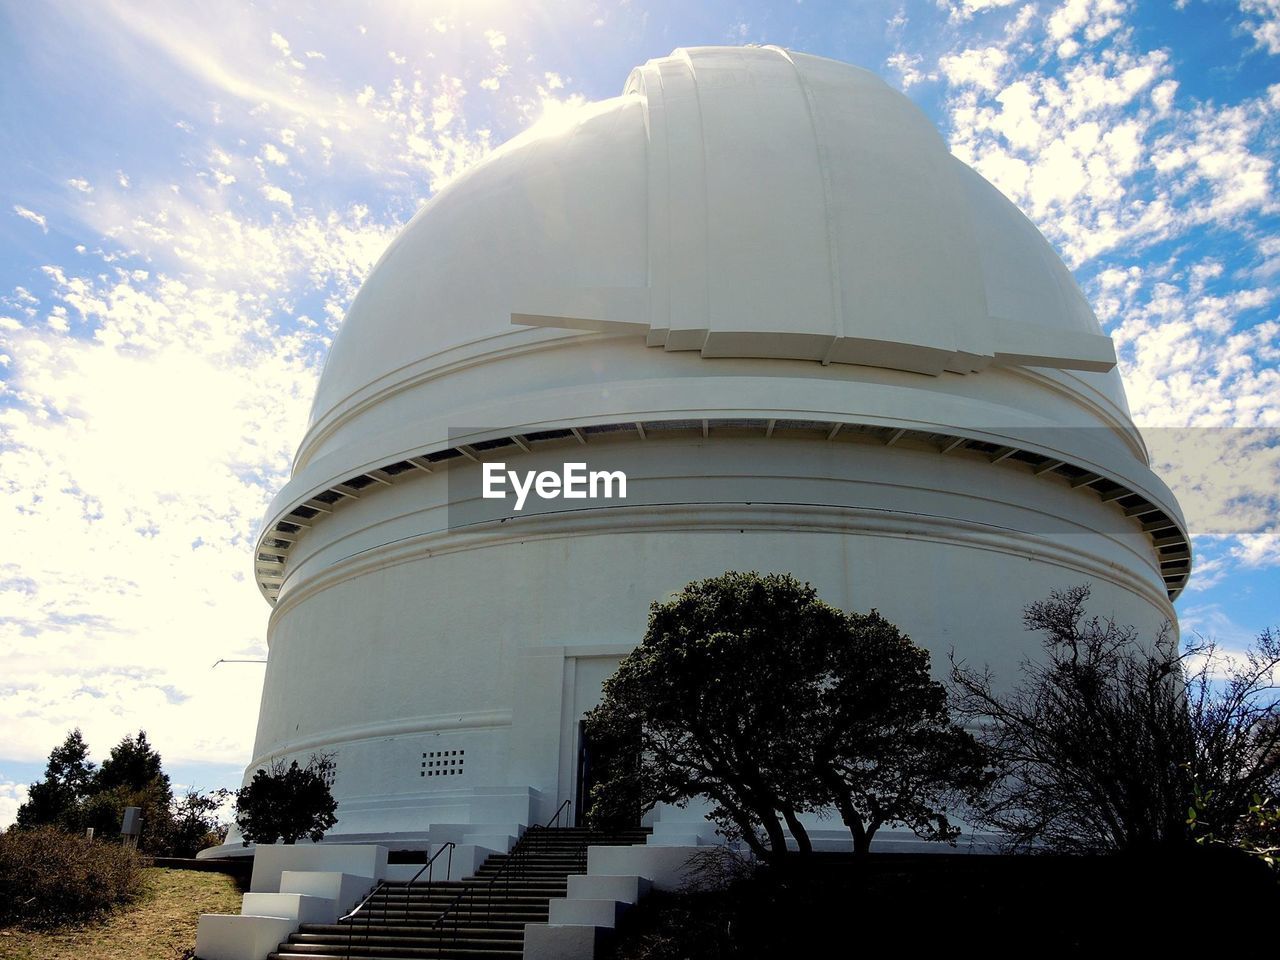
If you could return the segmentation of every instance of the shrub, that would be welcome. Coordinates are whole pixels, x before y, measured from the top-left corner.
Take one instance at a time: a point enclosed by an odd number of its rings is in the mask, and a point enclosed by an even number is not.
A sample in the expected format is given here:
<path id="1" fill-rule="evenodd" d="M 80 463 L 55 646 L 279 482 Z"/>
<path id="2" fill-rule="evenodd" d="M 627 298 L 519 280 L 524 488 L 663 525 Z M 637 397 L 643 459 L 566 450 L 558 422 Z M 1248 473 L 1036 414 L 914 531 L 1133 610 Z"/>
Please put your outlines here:
<path id="1" fill-rule="evenodd" d="M 1229 657 L 1203 641 L 1180 651 L 1177 638 L 1167 626 L 1146 644 L 1135 628 L 1087 614 L 1088 586 L 1083 584 L 1026 607 L 1025 626 L 1045 635 L 1041 657 L 1023 662 L 1021 682 L 1007 693 L 997 691 L 991 673 L 952 661 L 953 702 L 961 716 L 978 726 L 1006 776 L 977 815 L 980 822 L 1002 832 L 1014 848 L 1045 848 L 1061 852 L 1135 851 L 1186 843 L 1193 835 L 1265 853 L 1266 816 L 1264 798 L 1280 793 L 1280 705 L 1274 680 L 1280 673 L 1280 638 L 1265 630 L 1248 650 Z"/>
<path id="2" fill-rule="evenodd" d="M 47 926 L 90 917 L 136 897 L 142 889 L 142 858 L 135 852 L 108 841 L 91 841 L 48 826 L 29 829 L 13 829 L 0 836 L 0 923 L 18 923 L 35 926 Z"/>
<path id="3" fill-rule="evenodd" d="M 337 821 L 335 814 L 337 804 L 332 795 L 326 776 L 332 771 L 334 762 L 331 755 L 313 755 L 305 767 L 301 767 L 293 760 L 287 767 L 282 759 L 274 761 L 268 769 L 259 769 L 249 783 L 237 792 L 235 817 L 244 844 L 281 842 L 291 845 L 304 836 L 317 843 Z"/>

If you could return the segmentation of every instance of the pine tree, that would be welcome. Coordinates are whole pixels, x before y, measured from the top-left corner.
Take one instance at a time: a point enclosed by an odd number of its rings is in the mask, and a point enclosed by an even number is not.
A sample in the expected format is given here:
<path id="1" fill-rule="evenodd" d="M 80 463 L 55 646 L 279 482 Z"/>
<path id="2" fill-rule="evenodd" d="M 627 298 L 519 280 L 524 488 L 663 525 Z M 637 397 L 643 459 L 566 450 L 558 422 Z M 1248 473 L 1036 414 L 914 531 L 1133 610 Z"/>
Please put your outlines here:
<path id="1" fill-rule="evenodd" d="M 73 823 L 79 803 L 93 788 L 95 778 L 94 765 L 88 758 L 88 748 L 79 729 L 77 728 L 68 733 L 62 744 L 51 750 L 43 779 L 30 786 L 28 799 L 17 811 L 16 824 L 23 827 L 51 824 L 76 829 L 79 823 Z"/>
<path id="2" fill-rule="evenodd" d="M 140 729 L 136 737 L 125 736 L 111 751 L 98 772 L 95 786 L 99 791 L 122 787 L 135 791 L 150 789 L 159 784 L 165 793 L 169 794 L 170 784 L 168 776 L 163 773 L 161 758 L 148 741 L 145 731 Z"/>

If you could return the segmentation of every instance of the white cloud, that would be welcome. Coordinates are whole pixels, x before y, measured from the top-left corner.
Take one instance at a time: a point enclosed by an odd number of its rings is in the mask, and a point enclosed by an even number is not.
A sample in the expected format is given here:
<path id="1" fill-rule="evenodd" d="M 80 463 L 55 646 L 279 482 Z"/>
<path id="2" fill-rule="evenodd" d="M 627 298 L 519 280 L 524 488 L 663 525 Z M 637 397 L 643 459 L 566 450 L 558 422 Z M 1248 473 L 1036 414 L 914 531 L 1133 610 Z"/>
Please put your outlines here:
<path id="1" fill-rule="evenodd" d="M 87 194 L 92 192 L 93 188 L 87 180 L 82 178 L 75 178 L 67 180 L 67 185 L 80 192 Z"/>
<path id="2" fill-rule="evenodd" d="M 47 220 L 44 216 L 21 205 L 14 205 L 13 210 L 16 215 L 38 226 L 44 233 L 48 233 Z"/>
<path id="3" fill-rule="evenodd" d="M 1009 62 L 1008 54 L 996 45 L 981 49 L 967 49 L 958 54 L 943 56 L 938 63 L 943 74 L 953 86 L 973 86 L 985 91 L 995 91 L 998 87 L 1002 70 Z"/>
<path id="4" fill-rule="evenodd" d="M 271 184 L 265 184 L 260 189 L 261 194 L 268 200 L 274 203 L 278 203 L 291 209 L 293 205 L 293 199 L 291 194 L 287 191 L 281 188 Z"/>
<path id="5" fill-rule="evenodd" d="M 288 164 L 288 156 L 281 150 L 272 143 L 268 143 L 263 146 L 262 157 L 269 163 L 276 166 L 284 166 Z"/>
<path id="6" fill-rule="evenodd" d="M 0 831 L 5 829 L 14 822 L 19 807 L 26 802 L 28 790 L 27 785 L 10 780 L 0 773 Z"/>
<path id="7" fill-rule="evenodd" d="M 921 69 L 923 58 L 920 54 L 910 55 L 899 50 L 888 57 L 886 63 L 890 68 L 898 72 L 902 79 L 902 90 L 908 90 L 913 86 L 923 82 L 935 80 L 939 77 L 936 72 L 927 72 Z"/>
<path id="8" fill-rule="evenodd" d="M 949 4 L 944 0 L 944 4 L 949 9 L 950 19 L 954 22 L 962 22 L 969 19 L 978 14 L 984 13 L 990 10 L 1004 8 L 1020 1 L 1018 0 L 953 0 Z"/>
<path id="9" fill-rule="evenodd" d="M 1252 36 L 1257 47 L 1266 50 L 1267 54 L 1275 55 L 1280 54 L 1280 0 L 1240 0 L 1240 10 L 1245 16 L 1243 26 Z"/>

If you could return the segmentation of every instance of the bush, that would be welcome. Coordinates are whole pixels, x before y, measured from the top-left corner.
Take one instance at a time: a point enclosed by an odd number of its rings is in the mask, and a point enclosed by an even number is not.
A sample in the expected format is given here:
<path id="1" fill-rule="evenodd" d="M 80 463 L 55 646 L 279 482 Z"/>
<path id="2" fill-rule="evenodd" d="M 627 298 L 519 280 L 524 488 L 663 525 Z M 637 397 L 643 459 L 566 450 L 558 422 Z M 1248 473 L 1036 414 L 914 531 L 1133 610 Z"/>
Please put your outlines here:
<path id="1" fill-rule="evenodd" d="M 29 829 L 15 829 L 0 835 L 0 923 L 18 923 L 35 926 L 49 926 L 93 916 L 136 897 L 142 889 L 142 858 L 135 852 L 108 841 L 91 841 L 48 826 Z"/>
<path id="2" fill-rule="evenodd" d="M 1135 628 L 1087 614 L 1088 584 L 1053 594 L 1025 608 L 1026 628 L 1045 634 L 1041 657 L 1023 662 L 1021 681 L 1008 692 L 999 692 L 990 671 L 973 669 L 953 660 L 953 701 L 960 716 L 978 727 L 1005 775 L 977 816 L 978 822 L 1002 832 L 1012 847 L 1086 853 L 1145 850 L 1195 839 L 1241 847 L 1264 857 L 1280 833 L 1269 829 L 1265 799 L 1280 794 L 1280 708 L 1274 678 L 1280 675 L 1280 637 L 1265 630 L 1248 650 L 1229 656 L 1203 641 L 1181 649 L 1168 624 L 1146 643 Z"/>
<path id="3" fill-rule="evenodd" d="M 274 761 L 268 769 L 259 769 L 249 783 L 236 793 L 236 820 L 244 844 L 281 842 L 291 845 L 304 836 L 317 843 L 337 821 L 335 814 L 337 803 L 332 794 L 326 778 L 332 772 L 334 761 L 332 755 L 313 755 L 304 768 L 293 760 L 287 767 L 282 759 Z"/>

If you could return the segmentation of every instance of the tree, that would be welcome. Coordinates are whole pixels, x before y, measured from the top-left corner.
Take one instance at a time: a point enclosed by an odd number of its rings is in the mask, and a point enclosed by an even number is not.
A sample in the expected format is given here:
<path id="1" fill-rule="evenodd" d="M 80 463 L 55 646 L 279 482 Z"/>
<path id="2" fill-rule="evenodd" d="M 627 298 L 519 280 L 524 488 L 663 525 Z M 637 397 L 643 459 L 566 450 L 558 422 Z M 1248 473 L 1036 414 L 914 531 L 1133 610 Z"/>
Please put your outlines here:
<path id="1" fill-rule="evenodd" d="M 888 823 L 903 824 L 923 839 L 953 842 L 960 830 L 948 819 L 948 808 L 960 801 L 971 806 L 990 786 L 989 756 L 972 735 L 951 721 L 946 688 L 930 676 L 930 655 L 874 610 L 867 615 L 847 614 L 845 636 L 832 646 L 826 677 L 821 678 L 821 708 L 813 731 L 814 769 L 853 837 L 855 853 L 866 853 L 877 830 Z"/>
<path id="2" fill-rule="evenodd" d="M 1280 644 L 1268 632 L 1240 659 L 1225 658 L 1210 644 L 1198 643 L 1181 652 L 1167 624 L 1146 644 L 1135 629 L 1087 614 L 1088 585 L 1058 592 L 1026 608 L 1026 628 L 1044 633 L 1043 659 L 1023 662 L 1021 682 L 1006 694 L 996 690 L 989 670 L 977 671 L 953 659 L 952 682 L 958 712 L 983 728 L 983 739 L 1000 760 L 1002 778 L 980 815 L 983 822 L 1005 833 L 1012 845 L 1076 852 L 1132 851 L 1185 843 L 1189 835 L 1188 811 L 1200 799 L 1199 820 L 1223 837 L 1246 817 L 1255 795 L 1275 796 L 1280 758 L 1280 716 L 1273 679 L 1280 664 Z"/>
<path id="3" fill-rule="evenodd" d="M 609 795 L 635 797 L 645 810 L 660 802 L 682 804 L 702 795 L 715 805 L 712 816 L 727 836 L 744 839 L 760 857 L 777 861 L 786 854 L 785 822 L 803 850 L 809 839 L 797 816 L 812 807 L 813 781 L 805 767 L 803 745 L 794 733 L 818 707 L 813 679 L 821 668 L 822 632 L 839 630 L 841 612 L 819 601 L 814 590 L 787 576 L 731 573 L 689 585 L 670 602 L 652 604 L 646 637 L 604 684 L 602 703 L 586 718 L 593 742 L 624 742 L 638 734 L 638 760 L 628 776 L 607 779 L 598 786 L 595 804 L 607 804 Z"/>
<path id="4" fill-rule="evenodd" d="M 65 829 L 79 829 L 76 819 L 78 805 L 90 789 L 94 778 L 94 764 L 88 760 L 88 748 L 79 729 L 77 728 L 68 733 L 62 744 L 51 751 L 43 779 L 30 786 L 27 801 L 17 810 L 16 823 L 21 828 L 47 824 L 61 826 Z"/>
<path id="5" fill-rule="evenodd" d="M 850 616 L 818 599 L 815 589 L 788 576 L 731 572 L 689 585 L 671 601 L 652 604 L 647 635 L 605 684 L 601 704 L 587 716 L 592 743 L 633 744 L 608 765 L 592 799 L 593 819 L 637 805 L 645 810 L 660 802 L 682 804 L 701 795 L 715 804 L 711 815 L 726 836 L 743 839 L 759 857 L 780 864 L 787 852 L 787 829 L 803 855 L 812 847 L 799 815 L 835 805 L 855 839 L 855 849 L 865 853 L 876 830 L 885 823 L 903 823 L 930 839 L 953 839 L 955 832 L 946 817 L 945 802 L 955 790 L 975 792 L 986 782 L 982 752 L 972 737 L 948 722 L 945 688 L 928 677 L 929 656 L 877 614 Z"/>
<path id="6" fill-rule="evenodd" d="M 190 858 L 205 848 L 223 843 L 226 833 L 226 825 L 220 820 L 219 813 L 233 791 L 220 789 L 205 793 L 195 790 L 189 790 L 180 798 L 176 798 L 170 807 L 169 832 L 165 840 L 170 856 Z"/>
<path id="7" fill-rule="evenodd" d="M 161 758 L 148 741 L 145 731 L 140 729 L 136 737 L 125 736 L 110 752 L 97 774 L 95 783 L 96 789 L 105 790 L 122 787 L 137 791 L 147 789 L 159 780 L 166 792 L 170 789 L 168 776 L 163 772 Z"/>
<path id="8" fill-rule="evenodd" d="M 118 834 L 126 807 L 140 807 L 142 821 L 139 847 L 145 852 L 157 855 L 171 855 L 170 840 L 173 831 L 172 794 L 169 777 L 163 771 L 162 758 L 149 742 L 145 731 L 139 730 L 136 736 L 125 735 L 111 750 L 99 768 L 88 793 L 81 801 L 79 828 L 93 827 L 98 837 Z"/>
<path id="9" fill-rule="evenodd" d="M 296 760 L 286 766 L 283 760 L 273 761 L 269 768 L 256 771 L 251 781 L 237 792 L 235 819 L 244 843 L 274 843 L 278 840 L 291 845 L 304 835 L 317 842 L 336 821 L 336 804 L 325 776 L 333 769 L 334 761 L 331 755 L 312 756 L 306 766 L 300 768 Z"/>

